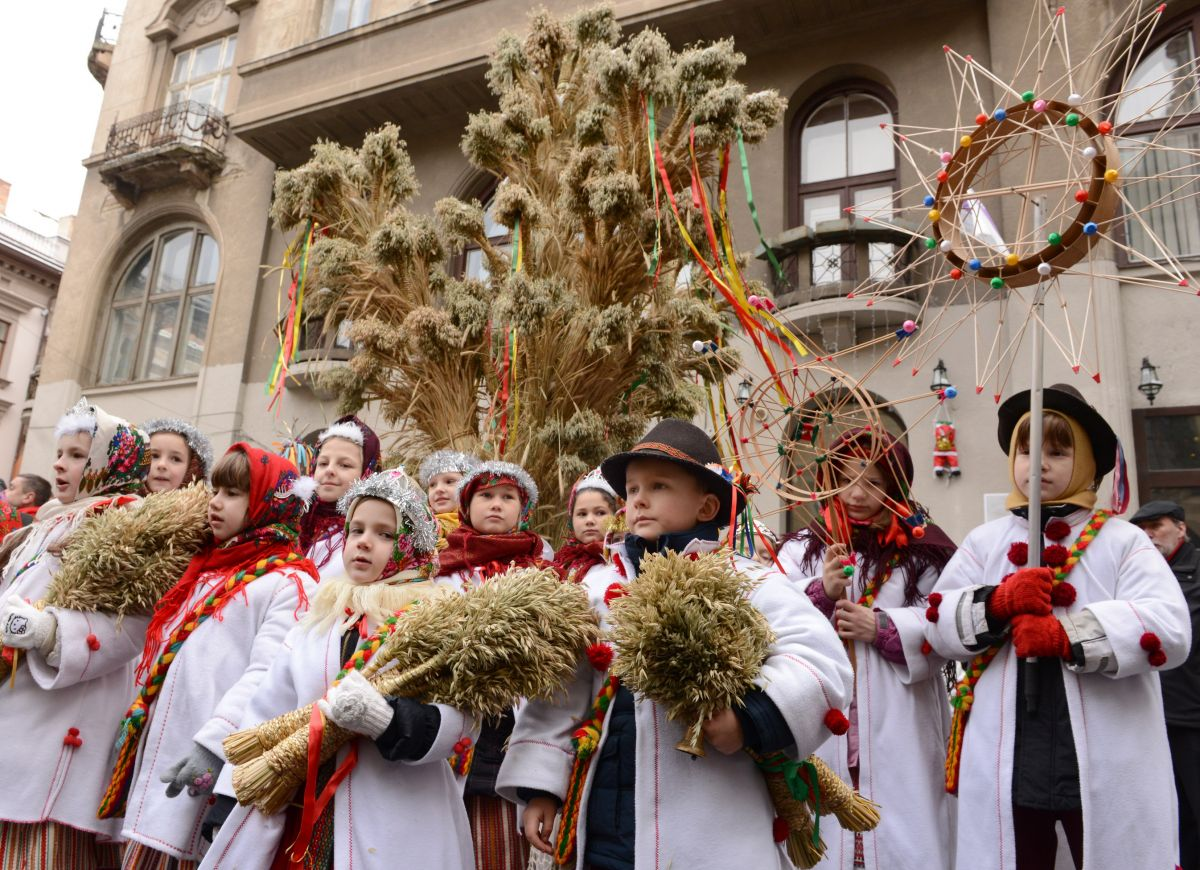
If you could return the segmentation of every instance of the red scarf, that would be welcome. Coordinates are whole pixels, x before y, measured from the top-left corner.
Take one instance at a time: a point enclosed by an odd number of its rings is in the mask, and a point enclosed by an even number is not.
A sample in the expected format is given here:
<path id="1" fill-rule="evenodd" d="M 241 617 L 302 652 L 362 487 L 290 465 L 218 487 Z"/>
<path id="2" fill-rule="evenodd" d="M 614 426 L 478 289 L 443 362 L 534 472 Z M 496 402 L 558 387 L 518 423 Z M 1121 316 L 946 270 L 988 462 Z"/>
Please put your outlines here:
<path id="1" fill-rule="evenodd" d="M 278 455 L 239 442 L 229 449 L 243 451 L 249 460 L 251 480 L 246 524 L 242 531 L 223 544 L 211 544 L 193 557 L 181 578 L 158 602 L 146 634 L 142 658 L 137 670 L 137 681 L 144 679 L 157 658 L 170 627 L 190 604 L 202 576 L 211 572 L 219 572 L 226 578 L 269 557 L 298 553 L 296 524 L 304 509 L 304 503 L 290 492 L 291 485 L 299 475 L 293 463 Z M 292 571 L 308 573 L 313 580 L 318 579 L 318 570 L 311 560 L 302 559 L 289 564 Z M 296 572 L 291 575 L 300 591 L 301 607 L 306 605 L 302 580 Z M 212 616 L 220 620 L 220 608 L 229 602 L 227 597 Z"/>
<path id="2" fill-rule="evenodd" d="M 555 555 L 554 562 L 564 577 L 570 576 L 576 582 L 580 582 L 591 568 L 605 563 L 604 554 L 604 543 L 603 539 L 587 543 L 582 543 L 572 535 L 558 550 Z"/>
<path id="3" fill-rule="evenodd" d="M 548 564 L 541 557 L 543 542 L 537 534 L 531 531 L 519 531 L 506 534 L 481 534 L 464 522 L 447 536 L 447 548 L 439 553 L 439 570 L 443 575 L 463 570 L 481 569 L 486 578 L 507 570 L 511 564 L 517 567 L 543 567 Z"/>

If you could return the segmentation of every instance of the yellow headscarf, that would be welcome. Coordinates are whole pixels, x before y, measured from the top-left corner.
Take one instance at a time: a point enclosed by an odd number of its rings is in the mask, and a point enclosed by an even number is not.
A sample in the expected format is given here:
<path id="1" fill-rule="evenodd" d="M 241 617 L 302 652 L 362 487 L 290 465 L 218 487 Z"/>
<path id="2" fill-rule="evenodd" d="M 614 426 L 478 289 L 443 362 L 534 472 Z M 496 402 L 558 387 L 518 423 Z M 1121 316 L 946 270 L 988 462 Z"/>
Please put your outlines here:
<path id="1" fill-rule="evenodd" d="M 438 537 L 437 548 L 440 552 L 448 546 L 447 539 L 448 534 L 458 528 L 461 523 L 461 519 L 457 507 L 452 511 L 444 513 L 434 514 L 438 524 Z"/>
<path id="2" fill-rule="evenodd" d="M 1074 459 L 1071 479 L 1063 492 L 1044 503 L 1058 505 L 1070 504 L 1089 510 L 1094 509 L 1097 498 L 1094 486 L 1096 474 L 1096 464 L 1090 439 L 1078 422 L 1071 417 L 1058 411 L 1044 411 L 1046 416 L 1054 415 L 1066 422 L 1071 431 Z M 1018 488 L 1014 471 L 1019 433 L 1023 424 L 1031 417 L 1027 411 L 1012 430 L 1008 455 L 1010 480 L 1012 488 L 1005 502 L 1006 509 L 1011 510 L 1028 506 L 1028 499 Z"/>

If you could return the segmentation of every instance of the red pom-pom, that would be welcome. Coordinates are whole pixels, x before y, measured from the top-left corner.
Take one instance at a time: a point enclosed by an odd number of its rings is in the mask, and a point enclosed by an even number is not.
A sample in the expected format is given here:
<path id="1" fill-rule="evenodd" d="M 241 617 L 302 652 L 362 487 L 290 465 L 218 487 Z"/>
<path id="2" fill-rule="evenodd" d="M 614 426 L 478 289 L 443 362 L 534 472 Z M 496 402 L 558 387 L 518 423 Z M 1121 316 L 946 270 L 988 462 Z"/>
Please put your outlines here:
<path id="1" fill-rule="evenodd" d="M 613 658 L 613 651 L 611 646 L 606 643 L 596 643 L 589 646 L 587 650 L 587 656 L 590 663 L 597 671 L 604 672 L 608 670 Z"/>
<path id="2" fill-rule="evenodd" d="M 824 724 L 835 735 L 844 735 L 849 729 L 849 722 L 845 715 L 839 710 L 835 708 L 830 708 L 824 716 Z"/>
<path id="3" fill-rule="evenodd" d="M 926 656 L 930 655 L 932 651 L 932 647 L 927 640 L 922 642 L 920 649 L 921 653 Z"/>
<path id="4" fill-rule="evenodd" d="M 606 606 L 610 606 L 612 601 L 625 595 L 626 593 L 623 584 L 617 583 L 612 583 L 606 590 L 603 597 L 604 602 Z"/>
<path id="5" fill-rule="evenodd" d="M 1055 568 L 1064 566 L 1069 556 L 1069 550 L 1065 547 L 1059 544 L 1053 544 L 1046 547 L 1043 552 L 1043 564 L 1048 567 Z"/>
<path id="6" fill-rule="evenodd" d="M 926 610 L 926 617 L 929 622 L 936 623 L 939 618 L 939 612 L 937 606 L 929 606 Z"/>
<path id="7" fill-rule="evenodd" d="M 95 634 L 89 634 L 86 638 L 86 643 L 90 650 L 95 651 L 99 650 L 101 645 L 99 640 Z"/>
<path id="8" fill-rule="evenodd" d="M 1149 663 L 1154 667 L 1161 667 L 1166 663 L 1167 657 L 1164 651 L 1159 649 L 1150 653 L 1148 657 Z"/>
<path id="9" fill-rule="evenodd" d="M 912 529 L 912 534 L 914 538 L 919 540 L 924 538 L 926 533 L 924 526 L 917 526 Z"/>
<path id="10" fill-rule="evenodd" d="M 76 727 L 72 727 L 68 729 L 68 734 L 71 736 L 76 737 L 80 734 L 80 730 Z"/>
<path id="11" fill-rule="evenodd" d="M 776 816 L 773 822 L 773 838 L 776 843 L 781 843 L 786 841 L 790 834 L 790 829 L 787 822 L 784 818 Z"/>
<path id="12" fill-rule="evenodd" d="M 1139 642 L 1142 649 L 1148 652 L 1152 652 L 1161 649 L 1161 642 L 1157 635 L 1151 632 L 1146 632 L 1141 637 Z"/>
<path id="13" fill-rule="evenodd" d="M 1054 541 L 1060 541 L 1068 537 L 1071 531 L 1070 525 L 1064 520 L 1060 518 L 1053 518 L 1047 524 L 1045 528 L 1045 533 L 1047 537 Z"/>
<path id="14" fill-rule="evenodd" d="M 1008 559 L 1013 565 L 1022 566 L 1026 564 L 1028 560 L 1028 543 L 1019 541 L 1011 544 L 1008 553 Z"/>
<path id="15" fill-rule="evenodd" d="M 943 597 L 941 593 L 933 592 L 928 597 L 928 601 L 930 605 L 936 608 L 942 603 Z"/>
<path id="16" fill-rule="evenodd" d="M 1073 604 L 1076 598 L 1076 591 L 1074 586 L 1068 582 L 1065 581 L 1053 586 L 1051 592 L 1051 602 L 1053 606 L 1068 607 Z"/>

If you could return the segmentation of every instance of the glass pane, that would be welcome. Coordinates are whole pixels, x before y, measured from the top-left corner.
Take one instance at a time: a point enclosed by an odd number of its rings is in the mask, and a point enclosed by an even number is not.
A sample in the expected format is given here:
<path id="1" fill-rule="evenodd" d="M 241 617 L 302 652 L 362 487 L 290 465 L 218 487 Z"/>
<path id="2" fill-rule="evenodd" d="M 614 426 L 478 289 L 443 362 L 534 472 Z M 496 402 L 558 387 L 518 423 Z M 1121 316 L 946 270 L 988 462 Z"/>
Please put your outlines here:
<path id="1" fill-rule="evenodd" d="M 7 341 L 10 324 L 4 321 L 0 321 L 0 344 Z"/>
<path id="2" fill-rule="evenodd" d="M 179 84 L 187 79 L 188 66 L 192 55 L 192 51 L 185 51 L 176 55 L 174 66 L 171 79 L 171 84 Z"/>
<path id="3" fill-rule="evenodd" d="M 812 250 L 811 273 L 811 283 L 815 285 L 825 283 L 841 281 L 843 277 L 842 265 L 844 254 L 844 245 L 830 245 L 826 246 L 816 247 Z"/>
<path id="4" fill-rule="evenodd" d="M 327 36 L 342 32 L 348 28 L 350 5 L 351 0 L 326 0 L 323 31 L 322 35 Z"/>
<path id="5" fill-rule="evenodd" d="M 236 36 L 230 36 L 225 41 L 225 48 L 223 60 L 220 69 L 229 69 L 233 64 L 237 41 Z"/>
<path id="6" fill-rule="evenodd" d="M 1115 123 L 1139 122 L 1168 117 L 1173 114 L 1186 114 L 1197 109 L 1196 77 L 1191 66 L 1194 55 L 1191 30 L 1187 30 L 1174 36 L 1159 46 L 1140 63 L 1130 77 L 1126 92 L 1116 112 Z"/>
<path id="7" fill-rule="evenodd" d="M 186 285 L 194 234 L 190 229 L 166 236 L 162 245 L 154 291 L 157 294 L 183 291 Z"/>
<path id="8" fill-rule="evenodd" d="M 225 102 L 230 78 L 228 74 L 223 74 L 216 81 L 216 87 L 214 96 L 210 104 L 219 110 L 224 110 Z"/>
<path id="9" fill-rule="evenodd" d="M 859 215 L 885 219 L 894 217 L 894 208 L 893 189 L 891 185 L 880 186 L 857 189 L 853 191 L 853 203 Z"/>
<path id="10" fill-rule="evenodd" d="M 140 328 L 142 309 L 141 305 L 111 310 L 110 315 L 106 342 L 101 364 L 100 383 L 112 383 L 131 379 L 133 372 L 134 358 Z"/>
<path id="11" fill-rule="evenodd" d="M 806 122 L 801 139 L 801 183 L 808 183 L 847 176 L 846 149 L 845 98 L 839 97 L 826 103 L 816 110 Z"/>
<path id="12" fill-rule="evenodd" d="M 150 306 L 139 368 L 139 377 L 143 379 L 154 379 L 170 376 L 177 316 L 179 312 L 179 299 L 171 299 Z"/>
<path id="13" fill-rule="evenodd" d="M 1122 168 L 1124 194 L 1142 219 L 1129 220 L 1126 224 L 1129 245 L 1151 260 L 1164 260 L 1167 252 L 1183 258 L 1200 254 L 1200 214 L 1195 197 L 1195 151 L 1200 148 L 1200 127 L 1175 130 L 1160 136 L 1161 147 L 1149 150 L 1137 165 Z M 1153 240 L 1147 228 L 1161 241 L 1164 251 Z M 1130 159 L 1130 152 L 1123 148 L 1122 159 Z M 1148 134 L 1140 138 L 1149 139 L 1158 134 Z M 1189 149 L 1187 151 L 1173 151 L 1169 148 Z"/>
<path id="14" fill-rule="evenodd" d="M 337 328 L 333 345 L 335 349 L 352 349 L 352 342 L 350 335 L 353 324 L 352 320 L 347 319 L 340 322 Z"/>
<path id="15" fill-rule="evenodd" d="M 212 295 L 207 293 L 189 297 L 182 327 L 182 339 L 177 347 L 175 372 L 179 375 L 197 373 L 202 364 L 211 312 Z"/>
<path id="16" fill-rule="evenodd" d="M 511 232 L 509 228 L 504 226 L 496 221 L 494 213 L 494 206 L 490 202 L 484 211 L 484 229 L 486 237 L 490 239 L 507 237 Z"/>
<path id="17" fill-rule="evenodd" d="M 1150 471 L 1200 470 L 1200 415 L 1180 415 L 1147 417 L 1145 421 L 1147 465 Z"/>
<path id="18" fill-rule="evenodd" d="M 354 0 L 352 12 L 349 27 L 356 27 L 367 23 L 370 15 L 370 0 Z"/>
<path id="19" fill-rule="evenodd" d="M 188 93 L 188 99 L 193 101 L 202 105 L 215 105 L 214 99 L 217 84 L 216 80 L 211 80 L 202 84 L 193 86 Z M 194 124 L 197 122 L 193 121 L 190 123 Z"/>
<path id="20" fill-rule="evenodd" d="M 852 176 L 890 170 L 895 166 L 895 151 L 890 133 L 880 128 L 880 123 L 891 123 L 891 116 L 885 105 L 875 97 L 863 94 L 855 94 L 847 98 L 848 131 L 849 149 L 847 174 Z"/>
<path id="21" fill-rule="evenodd" d="M 200 234 L 200 248 L 197 258 L 194 277 L 191 286 L 197 287 L 215 284 L 217 277 L 219 262 L 219 256 L 216 242 L 212 237 L 206 234 Z"/>
<path id="22" fill-rule="evenodd" d="M 871 280 L 885 280 L 891 278 L 894 273 L 894 265 L 895 245 L 888 243 L 870 242 L 868 247 L 869 273 Z"/>
<path id="23" fill-rule="evenodd" d="M 804 225 L 815 229 L 817 224 L 824 221 L 837 220 L 843 217 L 840 193 L 834 193 L 807 197 L 804 200 Z"/>
<path id="24" fill-rule="evenodd" d="M 152 246 L 147 246 L 137 257 L 127 270 L 119 285 L 114 298 L 115 302 L 139 298 L 145 295 L 148 284 L 152 253 Z"/>
<path id="25" fill-rule="evenodd" d="M 223 41 L 219 40 L 199 47 L 194 50 L 195 56 L 189 78 L 194 81 L 210 75 L 219 69 L 222 57 Z"/>
<path id="26" fill-rule="evenodd" d="M 489 276 L 485 261 L 482 252 L 479 248 L 473 248 L 466 251 L 466 260 L 464 273 L 464 277 L 468 279 L 474 278 L 486 282 Z"/>

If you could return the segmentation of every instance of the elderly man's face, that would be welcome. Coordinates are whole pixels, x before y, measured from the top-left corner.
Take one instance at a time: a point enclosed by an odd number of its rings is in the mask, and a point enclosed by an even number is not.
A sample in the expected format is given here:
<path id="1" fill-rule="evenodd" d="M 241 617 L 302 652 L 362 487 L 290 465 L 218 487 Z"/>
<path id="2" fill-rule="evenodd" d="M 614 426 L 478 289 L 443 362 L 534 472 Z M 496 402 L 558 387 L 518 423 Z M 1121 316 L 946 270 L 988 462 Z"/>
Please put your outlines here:
<path id="1" fill-rule="evenodd" d="M 1187 531 L 1185 523 L 1168 516 L 1162 516 L 1138 524 L 1147 534 L 1156 548 L 1166 557 L 1170 557 L 1175 552 L 1185 539 Z"/>

